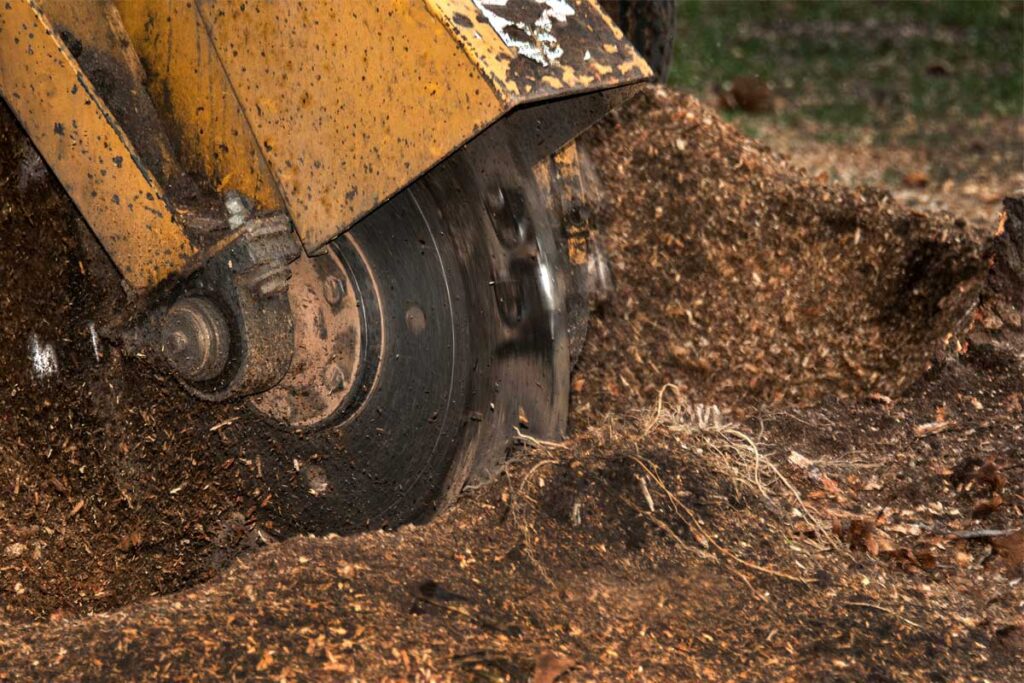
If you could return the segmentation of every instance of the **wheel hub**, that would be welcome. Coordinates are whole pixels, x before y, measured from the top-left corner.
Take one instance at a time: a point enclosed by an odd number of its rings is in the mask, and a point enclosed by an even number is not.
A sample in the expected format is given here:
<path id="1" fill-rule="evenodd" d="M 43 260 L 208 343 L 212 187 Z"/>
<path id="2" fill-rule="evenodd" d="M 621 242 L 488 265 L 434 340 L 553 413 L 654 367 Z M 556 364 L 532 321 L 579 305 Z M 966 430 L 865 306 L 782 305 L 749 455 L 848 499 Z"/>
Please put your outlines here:
<path id="1" fill-rule="evenodd" d="M 314 429 L 336 424 L 356 411 L 373 383 L 380 356 L 380 320 L 376 294 L 372 279 L 357 249 L 343 239 L 335 249 L 314 257 L 304 255 L 292 263 L 288 297 L 294 325 L 294 353 L 289 371 L 278 385 L 252 399 L 255 408 L 276 420 L 298 429 Z"/>
<path id="2" fill-rule="evenodd" d="M 203 381 L 211 379 L 220 374 L 227 364 L 229 356 L 230 336 L 226 319 L 216 306 L 204 297 L 186 297 L 173 305 L 163 319 L 161 327 L 161 343 L 163 354 L 174 370 L 187 381 Z"/>
<path id="3" fill-rule="evenodd" d="M 467 482 L 480 482 L 501 465 L 516 424 L 527 423 L 531 435 L 545 440 L 562 436 L 568 409 L 569 358 L 567 257 L 556 205 L 539 190 L 535 160 L 519 158 L 505 129 L 487 134 L 372 213 L 314 257 L 284 247 L 276 233 L 251 228 L 242 242 L 187 283 L 182 297 L 206 297 L 224 312 L 230 334 L 227 367 L 212 379 L 185 383 L 194 394 L 214 400 L 247 396 L 254 409 L 280 425 L 267 447 L 278 456 L 263 461 L 262 482 L 273 495 L 272 512 L 282 528 L 331 530 L 370 527 L 428 517 L 450 503 Z M 169 361 L 191 339 L 177 325 L 166 337 Z M 217 338 L 202 330 L 192 336 Z M 297 471 L 307 484 L 297 487 Z"/>

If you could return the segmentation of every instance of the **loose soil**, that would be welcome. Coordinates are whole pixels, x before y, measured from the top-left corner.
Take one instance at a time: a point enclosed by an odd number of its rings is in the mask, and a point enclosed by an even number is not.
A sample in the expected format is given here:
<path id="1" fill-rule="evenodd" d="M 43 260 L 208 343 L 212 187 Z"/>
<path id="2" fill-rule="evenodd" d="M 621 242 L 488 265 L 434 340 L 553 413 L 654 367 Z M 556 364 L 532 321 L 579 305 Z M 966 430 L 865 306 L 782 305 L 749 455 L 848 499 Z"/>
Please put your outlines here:
<path id="1" fill-rule="evenodd" d="M 592 134 L 589 146 L 607 190 L 601 214 L 618 287 L 616 299 L 596 316 L 574 384 L 573 435 L 565 445 L 543 444 L 524 437 L 498 481 L 474 490 L 430 525 L 343 537 L 290 537 L 274 519 L 263 468 L 292 461 L 284 441 L 238 406 L 197 404 L 169 380 L 103 342 L 94 349 L 89 323 L 102 324 L 118 286 L 58 188 L 8 120 L 0 124 L 0 147 L 13 151 L 0 164 L 3 293 L 0 367 L 0 679 L 207 679 L 215 676 L 275 679 L 668 680 L 1018 680 L 1024 673 L 1024 345 L 1022 341 L 1024 201 L 1009 201 L 1000 223 L 906 210 L 881 191 L 847 188 L 810 176 L 723 123 L 691 97 L 654 87 Z M 59 371 L 47 379 L 32 370 L 31 342 L 55 350 Z"/>

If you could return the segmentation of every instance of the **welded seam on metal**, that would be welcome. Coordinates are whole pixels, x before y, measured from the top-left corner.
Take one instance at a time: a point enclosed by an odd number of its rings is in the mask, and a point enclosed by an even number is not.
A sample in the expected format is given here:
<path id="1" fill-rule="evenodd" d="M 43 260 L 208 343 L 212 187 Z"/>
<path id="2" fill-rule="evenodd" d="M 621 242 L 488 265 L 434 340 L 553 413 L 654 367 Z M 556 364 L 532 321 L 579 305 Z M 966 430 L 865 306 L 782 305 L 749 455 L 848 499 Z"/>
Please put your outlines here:
<path id="1" fill-rule="evenodd" d="M 252 121 L 245 106 L 238 106 L 253 139 L 257 141 L 255 148 L 256 153 L 259 154 L 272 180 L 284 206 L 290 223 L 293 212 L 292 208 L 289 204 L 289 196 L 283 190 L 277 174 L 264 153 Z M 205 32 L 211 49 L 210 52 L 214 55 L 221 70 L 227 76 L 225 79 L 235 102 L 242 103 L 241 98 L 223 60 L 217 44 L 214 39 L 213 29 L 199 6 L 202 0 L 194 0 L 193 7 Z M 301 238 L 299 241 L 304 251 L 308 252 Z M 321 253 L 325 246 L 317 252 Z"/>

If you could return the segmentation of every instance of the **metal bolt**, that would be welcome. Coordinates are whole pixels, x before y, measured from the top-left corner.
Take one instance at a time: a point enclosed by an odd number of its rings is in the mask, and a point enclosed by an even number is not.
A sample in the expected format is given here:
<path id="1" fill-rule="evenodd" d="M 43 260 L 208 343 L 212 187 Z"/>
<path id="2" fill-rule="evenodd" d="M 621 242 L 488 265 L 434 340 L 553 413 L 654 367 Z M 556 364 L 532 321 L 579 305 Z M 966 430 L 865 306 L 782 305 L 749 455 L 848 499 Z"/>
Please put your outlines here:
<path id="1" fill-rule="evenodd" d="M 186 350 L 188 343 L 188 338 L 185 332 L 178 329 L 171 332 L 168 339 L 164 341 L 165 350 L 171 354 L 179 354 Z"/>
<path id="2" fill-rule="evenodd" d="M 326 368 L 324 377 L 327 388 L 330 393 L 334 393 L 341 390 L 345 387 L 347 380 L 344 370 L 337 363 L 331 363 Z"/>
<path id="3" fill-rule="evenodd" d="M 499 186 L 488 191 L 485 196 L 485 203 L 490 214 L 492 226 L 502 244 L 508 248 L 516 247 L 523 242 L 527 233 L 527 220 L 525 199 L 521 193 L 515 190 L 507 191 Z"/>
<path id="4" fill-rule="evenodd" d="M 489 211 L 494 215 L 498 215 L 505 207 L 505 196 L 501 187 L 490 187 L 485 194 L 485 204 Z"/>
<path id="5" fill-rule="evenodd" d="M 345 283 L 343 279 L 332 275 L 324 279 L 323 286 L 323 294 L 325 298 L 330 305 L 336 305 L 340 303 L 345 294 Z"/>
<path id="6" fill-rule="evenodd" d="M 226 368 L 229 352 L 230 334 L 226 319 L 217 306 L 207 299 L 199 297 L 186 297 L 176 302 L 165 315 L 161 327 L 161 345 L 164 356 L 175 371 L 187 381 L 205 381 L 217 376 Z"/>
<path id="7" fill-rule="evenodd" d="M 406 310 L 405 317 L 405 322 L 407 327 L 412 333 L 417 335 L 423 332 L 426 327 L 426 319 L 425 314 L 421 308 L 414 304 Z"/>
<path id="8" fill-rule="evenodd" d="M 251 209 L 247 200 L 242 194 L 235 190 L 229 190 L 225 195 L 224 201 L 225 207 L 229 215 L 229 225 L 233 228 L 238 228 L 247 221 L 251 214 Z"/>

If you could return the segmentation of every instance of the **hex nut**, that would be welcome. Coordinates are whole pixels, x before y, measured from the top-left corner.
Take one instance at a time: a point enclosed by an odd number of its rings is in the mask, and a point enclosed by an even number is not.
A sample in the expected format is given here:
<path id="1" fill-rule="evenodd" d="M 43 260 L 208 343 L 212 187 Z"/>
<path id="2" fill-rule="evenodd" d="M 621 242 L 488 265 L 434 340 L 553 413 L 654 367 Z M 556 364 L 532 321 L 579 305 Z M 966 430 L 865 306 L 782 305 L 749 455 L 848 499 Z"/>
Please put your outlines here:
<path id="1" fill-rule="evenodd" d="M 329 392 L 334 393 L 345 388 L 347 378 L 343 369 L 337 363 L 331 363 L 325 368 L 324 380 Z"/>
<path id="2" fill-rule="evenodd" d="M 345 281 L 339 277 L 331 275 L 325 278 L 323 282 L 323 294 L 326 301 L 332 306 L 340 303 L 345 294 Z"/>

